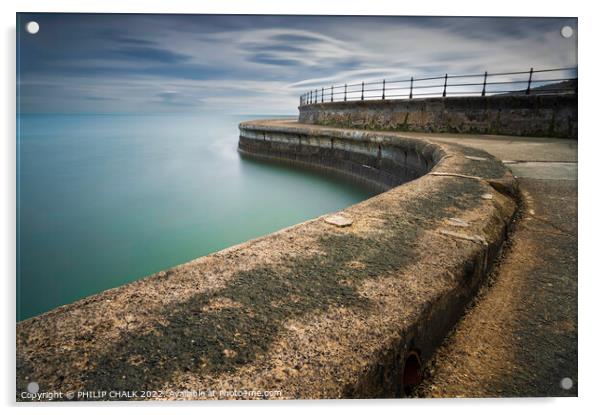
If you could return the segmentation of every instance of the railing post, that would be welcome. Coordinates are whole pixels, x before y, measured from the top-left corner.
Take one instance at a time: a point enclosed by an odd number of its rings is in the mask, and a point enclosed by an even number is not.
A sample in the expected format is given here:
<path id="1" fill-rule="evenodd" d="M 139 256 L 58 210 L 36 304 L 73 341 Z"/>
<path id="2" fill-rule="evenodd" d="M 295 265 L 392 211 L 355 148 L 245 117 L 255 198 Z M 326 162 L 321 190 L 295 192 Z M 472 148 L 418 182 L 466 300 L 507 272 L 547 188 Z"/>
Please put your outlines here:
<path id="1" fill-rule="evenodd" d="M 321 101 L 323 104 L 324 100 L 324 89 L 322 86 L 321 97 Z"/>
<path id="2" fill-rule="evenodd" d="M 443 93 L 443 97 L 446 97 L 446 90 L 447 86 L 448 74 L 445 74 L 444 86 Z"/>
<path id="3" fill-rule="evenodd" d="M 318 91 L 316 88 L 315 93 L 315 103 L 319 102 L 318 101 Z"/>
<path id="4" fill-rule="evenodd" d="M 484 74 L 483 88 L 482 91 L 481 96 L 485 96 L 486 94 L 486 88 L 487 74 L 487 70 Z"/>
<path id="5" fill-rule="evenodd" d="M 410 99 L 414 98 L 413 97 L 413 77 L 411 77 L 410 93 L 409 98 Z"/>
<path id="6" fill-rule="evenodd" d="M 385 98 L 385 80 L 383 79 L 382 100 L 386 99 Z"/>
<path id="7" fill-rule="evenodd" d="M 529 95 L 530 93 L 531 84 L 532 80 L 533 68 L 530 68 L 528 83 L 528 85 L 526 91 L 526 95 Z"/>
<path id="8" fill-rule="evenodd" d="M 333 102 L 333 88 L 334 88 L 332 84 L 331 86 L 331 102 Z"/>
<path id="9" fill-rule="evenodd" d="M 310 101 L 309 99 L 310 105 L 313 101 L 313 91 L 310 91 Z"/>
<path id="10" fill-rule="evenodd" d="M 347 101 L 347 84 L 345 84 L 344 89 L 344 101 Z"/>
<path id="11" fill-rule="evenodd" d="M 362 81 L 361 97 L 362 102 L 364 99 L 364 82 Z"/>

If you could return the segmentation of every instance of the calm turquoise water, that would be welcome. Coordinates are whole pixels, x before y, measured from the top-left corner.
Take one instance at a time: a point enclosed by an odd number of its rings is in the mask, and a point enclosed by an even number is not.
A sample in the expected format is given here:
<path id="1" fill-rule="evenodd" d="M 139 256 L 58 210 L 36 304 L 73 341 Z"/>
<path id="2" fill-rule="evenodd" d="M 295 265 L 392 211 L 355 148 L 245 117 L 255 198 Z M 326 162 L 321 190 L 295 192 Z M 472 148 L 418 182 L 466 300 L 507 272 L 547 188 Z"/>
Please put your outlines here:
<path id="1" fill-rule="evenodd" d="M 325 213 L 343 208 L 371 196 L 375 192 L 339 178 L 302 170 L 244 160 L 237 153 L 238 123 L 245 119 L 263 117 L 144 115 L 28 115 L 20 115 L 18 127 L 18 250 L 17 319 L 21 320 L 100 291 L 127 283 L 149 274 Z"/>

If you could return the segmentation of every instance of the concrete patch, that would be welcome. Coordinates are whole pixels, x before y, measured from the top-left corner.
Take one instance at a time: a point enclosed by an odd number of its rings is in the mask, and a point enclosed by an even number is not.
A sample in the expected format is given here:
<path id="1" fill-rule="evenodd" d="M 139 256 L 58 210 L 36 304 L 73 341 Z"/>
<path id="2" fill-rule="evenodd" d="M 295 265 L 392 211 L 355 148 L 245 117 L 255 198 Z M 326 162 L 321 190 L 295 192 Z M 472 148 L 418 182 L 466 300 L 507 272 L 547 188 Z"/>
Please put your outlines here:
<path id="1" fill-rule="evenodd" d="M 515 176 L 527 178 L 553 180 L 577 180 L 578 174 L 578 166 L 576 162 L 524 162 L 520 163 L 514 163 L 508 166 Z"/>
<path id="2" fill-rule="evenodd" d="M 349 218 L 345 217 L 341 215 L 332 215 L 325 218 L 325 222 L 338 227 L 347 227 L 352 225 L 353 221 Z"/>
<path id="3" fill-rule="evenodd" d="M 458 218 L 448 218 L 447 220 L 446 218 L 446 223 L 452 226 L 461 227 L 468 227 L 469 225 L 470 224 L 466 221 Z"/>

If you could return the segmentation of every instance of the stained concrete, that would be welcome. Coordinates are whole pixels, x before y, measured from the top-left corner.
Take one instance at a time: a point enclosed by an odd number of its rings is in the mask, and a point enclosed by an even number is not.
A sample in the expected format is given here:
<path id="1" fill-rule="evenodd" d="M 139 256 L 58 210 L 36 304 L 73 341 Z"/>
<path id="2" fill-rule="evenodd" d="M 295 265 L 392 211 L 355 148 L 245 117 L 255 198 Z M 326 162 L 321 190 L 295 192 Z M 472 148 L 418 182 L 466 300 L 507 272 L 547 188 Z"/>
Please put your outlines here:
<path id="1" fill-rule="evenodd" d="M 521 163 L 506 163 L 511 165 L 510 167 L 516 177 L 527 178 L 531 178 L 545 180 L 577 180 L 578 175 L 576 162 L 567 163 L 565 162 L 523 162 Z"/>
<path id="2" fill-rule="evenodd" d="M 578 141 L 546 137 L 520 137 L 504 135 L 455 134 L 434 133 L 430 134 L 405 132 L 404 136 L 416 138 L 427 138 L 439 142 L 460 144 L 474 148 L 485 150 L 490 154 L 503 161 L 528 162 L 577 162 Z"/>
<path id="3" fill-rule="evenodd" d="M 488 96 L 442 97 L 406 99 L 394 99 L 316 103 L 299 106 L 299 122 L 313 124 L 346 128 L 361 128 L 371 130 L 381 130 L 486 134 L 504 134 L 516 136 L 527 136 L 577 138 L 577 93 L 568 94 L 530 95 L 513 95 L 501 94 Z"/>
<path id="4" fill-rule="evenodd" d="M 494 269 L 489 283 L 479 294 L 476 301 L 443 344 L 427 371 L 427 377 L 414 396 L 430 397 L 578 396 L 577 310 L 577 141 L 560 141 L 552 139 L 524 139 L 518 144 L 501 144 L 508 138 L 456 136 L 434 137 L 428 139 L 449 143 L 457 142 L 484 149 L 502 159 L 519 157 L 526 162 L 506 164 L 518 178 L 522 202 L 521 217 L 510 237 L 510 242 Z M 572 379 L 572 387 L 568 389 L 561 387 L 564 378 Z"/>

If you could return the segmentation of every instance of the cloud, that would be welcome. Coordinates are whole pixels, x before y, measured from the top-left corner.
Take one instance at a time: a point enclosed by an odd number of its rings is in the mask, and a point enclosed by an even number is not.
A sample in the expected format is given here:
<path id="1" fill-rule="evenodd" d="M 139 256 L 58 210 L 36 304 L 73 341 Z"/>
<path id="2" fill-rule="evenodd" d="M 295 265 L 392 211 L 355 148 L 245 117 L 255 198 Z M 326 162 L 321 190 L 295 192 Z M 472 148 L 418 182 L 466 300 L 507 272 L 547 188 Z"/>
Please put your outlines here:
<path id="1" fill-rule="evenodd" d="M 401 79 L 417 76 L 523 70 L 530 68 L 576 66 L 576 38 L 564 39 L 559 35 L 560 26 L 570 24 L 576 29 L 576 19 L 552 18 L 473 18 L 289 16 L 138 15 L 18 14 L 21 22 L 36 19 L 42 27 L 38 36 L 19 34 L 19 100 L 22 111 L 48 112 L 102 112 L 221 111 L 235 113 L 295 114 L 299 95 L 307 90 L 330 85 L 384 79 Z"/>
<path id="2" fill-rule="evenodd" d="M 257 53 L 248 59 L 252 62 L 263 64 L 285 66 L 291 66 L 299 64 L 303 64 L 303 62 L 298 59 L 287 59 L 283 57 L 277 55 L 273 53 L 265 52 L 267 53 Z"/>
<path id="3" fill-rule="evenodd" d="M 130 59 L 157 62 L 170 64 L 184 62 L 190 60 L 191 56 L 180 53 L 169 51 L 171 50 L 156 47 L 146 46 L 129 46 L 125 47 L 122 47 L 113 51 L 114 54 L 129 60 Z"/>

